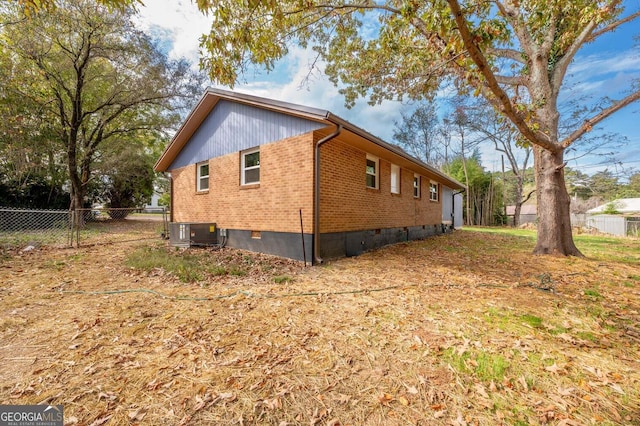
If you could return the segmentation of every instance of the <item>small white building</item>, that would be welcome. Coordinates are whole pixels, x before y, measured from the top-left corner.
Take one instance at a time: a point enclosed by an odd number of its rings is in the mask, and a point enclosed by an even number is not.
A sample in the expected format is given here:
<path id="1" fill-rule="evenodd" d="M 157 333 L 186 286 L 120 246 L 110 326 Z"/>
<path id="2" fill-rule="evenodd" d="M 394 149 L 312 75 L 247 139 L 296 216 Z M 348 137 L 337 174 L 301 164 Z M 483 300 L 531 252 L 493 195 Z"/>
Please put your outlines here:
<path id="1" fill-rule="evenodd" d="M 537 219 L 537 206 L 534 204 L 525 204 L 521 206 L 519 221 L 520 225 L 531 223 L 536 223 Z M 509 225 L 513 225 L 515 216 L 515 205 L 506 206 L 506 212 L 508 223 Z"/>
<path id="2" fill-rule="evenodd" d="M 594 228 L 601 232 L 621 236 L 640 236 L 640 198 L 627 198 L 625 199 L 617 199 L 594 208 L 587 211 L 586 226 L 590 228 Z"/>

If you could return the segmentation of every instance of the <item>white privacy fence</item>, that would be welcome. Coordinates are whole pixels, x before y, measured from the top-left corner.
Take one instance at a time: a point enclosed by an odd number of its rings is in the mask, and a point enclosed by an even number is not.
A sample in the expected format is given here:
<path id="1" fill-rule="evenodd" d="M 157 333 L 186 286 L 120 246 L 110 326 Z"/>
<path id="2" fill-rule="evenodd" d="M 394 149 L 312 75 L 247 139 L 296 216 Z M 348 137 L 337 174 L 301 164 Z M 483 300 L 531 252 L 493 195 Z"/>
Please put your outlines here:
<path id="1" fill-rule="evenodd" d="M 602 215 L 587 215 L 585 223 L 585 227 L 598 230 L 600 232 L 620 236 L 625 236 L 640 237 L 640 217 L 615 215 Z"/>

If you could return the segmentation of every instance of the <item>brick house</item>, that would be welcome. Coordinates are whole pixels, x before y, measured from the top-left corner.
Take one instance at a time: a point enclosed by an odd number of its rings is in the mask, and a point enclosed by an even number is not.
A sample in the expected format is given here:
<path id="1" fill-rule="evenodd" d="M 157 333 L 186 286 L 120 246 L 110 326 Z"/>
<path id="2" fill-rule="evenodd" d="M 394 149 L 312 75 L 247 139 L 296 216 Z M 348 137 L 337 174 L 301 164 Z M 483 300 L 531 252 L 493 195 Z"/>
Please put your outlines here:
<path id="1" fill-rule="evenodd" d="M 460 183 L 409 155 L 398 147 L 387 143 L 327 111 L 223 90 L 208 88 L 155 165 L 155 171 L 171 173 L 171 224 L 212 224 L 208 231 L 220 233 L 228 246 L 321 263 L 322 259 L 356 255 L 368 250 L 392 243 L 422 238 L 444 232 L 462 223 L 461 197 L 457 193 L 464 188 Z"/>

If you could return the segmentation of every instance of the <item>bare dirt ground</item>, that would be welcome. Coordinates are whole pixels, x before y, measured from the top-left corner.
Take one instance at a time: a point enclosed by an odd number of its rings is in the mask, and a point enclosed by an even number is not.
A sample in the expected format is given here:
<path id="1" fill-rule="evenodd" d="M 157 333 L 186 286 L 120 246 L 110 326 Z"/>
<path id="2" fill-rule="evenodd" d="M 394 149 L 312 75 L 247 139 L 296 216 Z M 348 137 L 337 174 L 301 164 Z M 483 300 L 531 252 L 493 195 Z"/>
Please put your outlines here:
<path id="1" fill-rule="evenodd" d="M 323 425 L 640 425 L 640 266 L 635 262 L 531 256 L 531 240 L 469 231 L 398 245 L 311 269 L 292 261 L 228 249 L 217 251 L 196 250 L 213 265 L 243 264 L 243 273 L 210 274 L 188 283 L 160 267 L 146 270 L 127 267 L 127 257 L 147 246 L 163 251 L 166 243 L 154 237 L 156 230 L 144 223 L 132 221 L 122 228 L 124 242 L 62 250 L 41 248 L 27 252 L 4 253 L 0 266 L 0 404 L 63 404 L 66 424 L 93 425 L 154 424 Z M 165 249 L 176 257 L 191 253 Z"/>

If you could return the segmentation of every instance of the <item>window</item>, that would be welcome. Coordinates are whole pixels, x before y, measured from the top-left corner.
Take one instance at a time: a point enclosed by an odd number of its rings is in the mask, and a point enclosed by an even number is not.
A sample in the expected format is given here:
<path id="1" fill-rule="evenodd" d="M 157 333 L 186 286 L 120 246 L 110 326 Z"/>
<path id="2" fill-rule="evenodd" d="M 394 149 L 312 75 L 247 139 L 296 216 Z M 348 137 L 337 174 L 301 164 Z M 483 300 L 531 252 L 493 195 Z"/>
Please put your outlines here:
<path id="1" fill-rule="evenodd" d="M 431 180 L 429 189 L 430 191 L 430 200 L 433 201 L 438 201 L 438 183 L 432 181 Z"/>
<path id="2" fill-rule="evenodd" d="M 391 193 L 396 194 L 400 194 L 400 167 L 394 164 L 391 164 L 391 181 L 390 185 L 391 189 Z"/>
<path id="3" fill-rule="evenodd" d="M 254 149 L 243 152 L 241 158 L 241 185 L 260 184 L 260 153 L 259 149 Z"/>
<path id="4" fill-rule="evenodd" d="M 197 191 L 201 192 L 202 191 L 207 191 L 209 188 L 209 163 L 207 162 L 197 164 Z"/>
<path id="5" fill-rule="evenodd" d="M 378 158 L 374 157 L 370 155 L 367 155 L 366 162 L 366 186 L 369 188 L 378 189 L 378 166 L 379 162 Z"/>
<path id="6" fill-rule="evenodd" d="M 415 199 L 420 197 L 420 176 L 416 174 L 414 174 L 413 185 L 413 191 Z"/>

